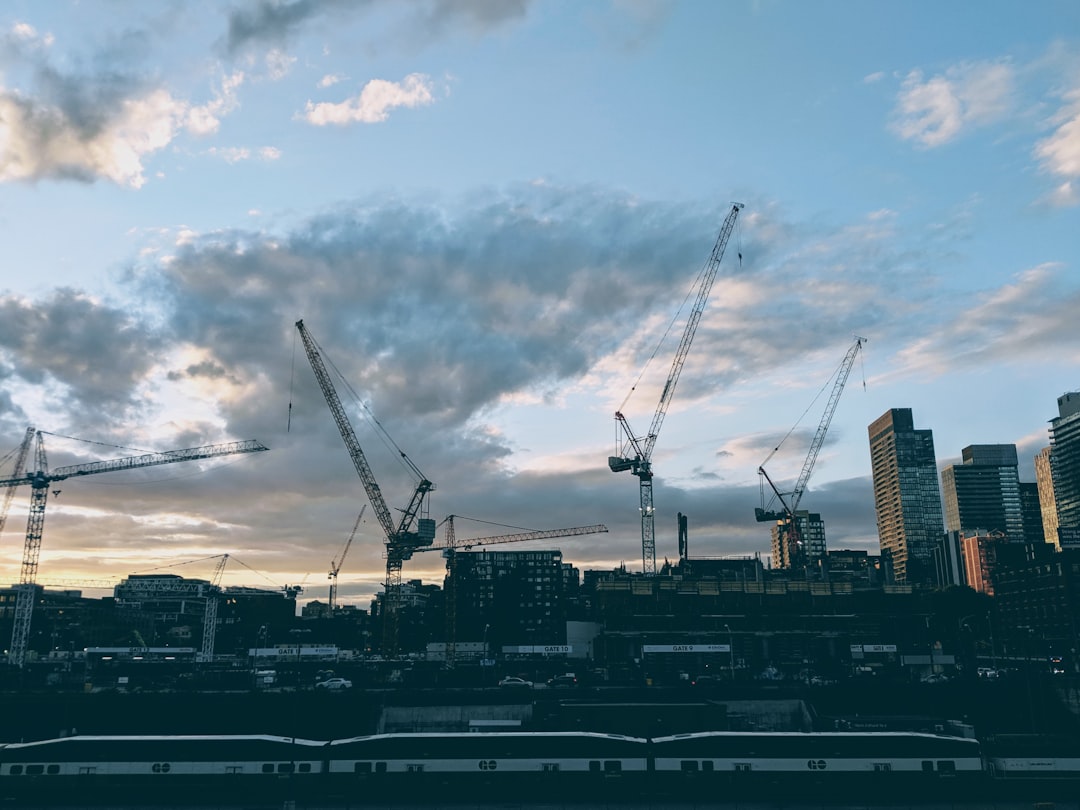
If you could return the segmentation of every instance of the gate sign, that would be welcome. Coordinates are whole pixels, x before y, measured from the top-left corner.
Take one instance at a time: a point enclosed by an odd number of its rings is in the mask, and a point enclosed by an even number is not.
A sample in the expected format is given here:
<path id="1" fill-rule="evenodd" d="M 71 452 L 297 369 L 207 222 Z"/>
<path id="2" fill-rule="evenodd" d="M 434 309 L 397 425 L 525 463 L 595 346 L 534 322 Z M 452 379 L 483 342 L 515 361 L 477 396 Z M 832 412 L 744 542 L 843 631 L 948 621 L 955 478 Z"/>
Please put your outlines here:
<path id="1" fill-rule="evenodd" d="M 642 654 L 653 653 L 731 653 L 731 648 L 729 644 L 684 644 L 680 645 L 642 645 Z"/>
<path id="2" fill-rule="evenodd" d="M 502 652 L 510 654 L 556 655 L 569 655 L 572 651 L 572 645 L 509 645 L 503 647 Z"/>

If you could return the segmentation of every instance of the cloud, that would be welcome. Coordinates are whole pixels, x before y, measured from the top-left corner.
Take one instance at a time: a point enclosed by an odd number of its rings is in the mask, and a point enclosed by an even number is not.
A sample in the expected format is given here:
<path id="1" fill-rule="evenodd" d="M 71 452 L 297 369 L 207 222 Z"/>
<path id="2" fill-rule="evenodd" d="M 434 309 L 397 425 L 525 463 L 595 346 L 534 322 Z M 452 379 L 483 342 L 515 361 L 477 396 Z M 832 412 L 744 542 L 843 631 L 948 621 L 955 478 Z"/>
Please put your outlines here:
<path id="1" fill-rule="evenodd" d="M 233 164 L 255 158 L 265 161 L 274 161 L 280 159 L 281 151 L 274 147 L 262 147 L 255 150 L 245 147 L 212 147 L 205 151 L 210 156 L 219 158 L 228 163 Z"/>
<path id="2" fill-rule="evenodd" d="M 342 125 L 354 123 L 378 123 L 388 119 L 390 111 L 399 108 L 414 108 L 433 104 L 435 100 L 431 79 L 427 76 L 413 73 L 407 76 L 399 83 L 379 79 L 371 80 L 364 86 L 359 95 L 339 103 L 316 103 L 308 101 L 303 118 L 315 126 Z"/>
<path id="3" fill-rule="evenodd" d="M 337 16 L 366 14 L 374 4 L 369 0 L 255 0 L 233 10 L 228 18 L 227 51 L 234 55 L 252 47 L 283 48 L 301 31 L 325 19 Z M 468 3 L 457 0 L 416 0 L 410 3 L 401 3 L 381 8 L 400 14 L 395 29 L 390 35 L 393 41 L 403 44 L 430 41 L 462 29 L 481 35 L 525 16 L 532 0 L 472 0 Z"/>
<path id="4" fill-rule="evenodd" d="M 317 84 L 319 88 L 324 89 L 332 86 L 340 82 L 345 80 L 345 76 L 341 74 L 327 74 L 322 77 Z"/>
<path id="5" fill-rule="evenodd" d="M 152 90 L 127 98 L 102 100 L 103 106 L 90 108 L 95 92 L 68 99 L 65 105 L 43 103 L 9 91 L 0 91 L 0 119 L 6 123 L 0 131 L 0 181 L 36 181 L 44 179 L 73 179 L 88 183 L 100 178 L 137 189 L 145 183 L 142 161 L 144 157 L 165 147 L 174 137 L 186 113 L 186 105 L 163 90 Z"/>
<path id="6" fill-rule="evenodd" d="M 1040 162 L 1043 170 L 1064 180 L 1052 195 L 1052 200 L 1061 205 L 1075 205 L 1077 201 L 1077 193 L 1074 183 L 1080 176 L 1080 88 L 1065 95 L 1065 102 L 1060 110 L 1051 121 L 1055 128 L 1052 134 L 1036 143 L 1034 155 Z"/>
<path id="7" fill-rule="evenodd" d="M 32 70 L 31 94 L 0 86 L 0 182 L 20 181 L 33 183 L 45 180 L 71 180 L 88 183 L 103 179 L 128 188 L 141 188 L 146 182 L 144 160 L 167 147 L 184 130 L 197 135 L 211 134 L 219 128 L 220 118 L 237 108 L 236 92 L 245 77 L 239 71 L 223 78 L 211 101 L 199 106 L 173 95 L 169 90 L 112 68 L 82 74 L 61 72 L 50 65 L 43 52 L 30 52 L 23 48 L 16 56 Z"/>
<path id="8" fill-rule="evenodd" d="M 966 131 L 1003 118 L 1011 110 L 1015 76 L 1014 68 L 1007 62 L 962 63 L 949 68 L 944 74 L 925 79 L 921 71 L 913 70 L 904 78 L 893 115 L 892 129 L 901 139 L 914 141 L 927 148 L 939 147 L 954 140 Z"/>

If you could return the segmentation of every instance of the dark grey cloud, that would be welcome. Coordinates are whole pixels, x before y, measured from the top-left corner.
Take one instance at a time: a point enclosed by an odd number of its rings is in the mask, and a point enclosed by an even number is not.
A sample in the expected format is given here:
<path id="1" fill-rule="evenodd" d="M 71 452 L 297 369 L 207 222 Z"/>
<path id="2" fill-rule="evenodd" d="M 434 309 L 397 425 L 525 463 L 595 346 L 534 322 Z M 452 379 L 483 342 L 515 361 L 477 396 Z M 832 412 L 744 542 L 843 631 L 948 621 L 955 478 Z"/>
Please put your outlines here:
<path id="1" fill-rule="evenodd" d="M 291 39 L 310 27 L 335 16 L 364 14 L 374 5 L 368 0 L 257 0 L 233 9 L 228 16 L 226 46 L 229 53 L 235 55 L 252 46 L 279 48 L 287 46 Z M 394 4 L 383 5 L 381 10 L 401 13 L 401 17 L 392 36 L 395 41 L 405 44 L 423 43 L 462 30 L 479 35 L 525 16 L 532 0 L 408 0 Z"/>
<path id="2" fill-rule="evenodd" d="M 134 392 L 163 347 L 163 341 L 122 309 L 106 306 L 72 289 L 58 289 L 45 300 L 32 303 L 8 296 L 0 299 L 0 348 L 5 374 L 10 384 L 17 381 L 34 386 L 59 385 L 62 390 L 55 405 L 58 424 L 69 424 L 72 416 L 106 425 L 137 417 L 140 405 Z"/>
<path id="3" fill-rule="evenodd" d="M 521 472 L 512 468 L 516 446 L 486 426 L 487 414 L 505 401 L 561 391 L 632 342 L 637 352 L 625 364 L 639 367 L 656 343 L 642 324 L 668 321 L 714 242 L 728 205 L 666 204 L 599 189 L 533 186 L 491 191 L 451 203 L 377 200 L 343 205 L 280 233 L 223 230 L 172 247 L 168 261 L 138 260 L 124 282 L 133 299 L 148 302 L 146 315 L 128 313 L 66 290 L 40 302 L 5 301 L 0 324 L 6 379 L 33 385 L 56 380 L 68 391 L 55 413 L 78 436 L 119 438 L 113 416 L 138 421 L 137 393 L 152 365 L 180 346 L 196 354 L 166 372 L 166 382 L 198 387 L 217 417 L 185 422 L 173 446 L 192 446 L 232 438 L 259 438 L 272 452 L 210 465 L 183 465 L 69 483 L 62 497 L 73 503 L 89 496 L 100 514 L 81 516 L 78 530 L 60 513 L 51 525 L 73 527 L 57 547 L 85 548 L 91 540 L 116 553 L 151 538 L 162 550 L 188 548 L 192 554 L 230 552 L 265 573 L 306 571 L 320 578 L 366 498 L 297 339 L 294 322 L 302 317 L 332 362 L 406 453 L 436 485 L 431 515 L 460 514 L 517 527 L 542 529 L 606 523 L 611 533 L 559 541 L 568 560 L 586 567 L 641 560 L 636 478 L 608 471 L 605 448 L 576 468 Z M 868 236 L 794 224 L 778 210 L 754 218 L 729 250 L 675 399 L 680 403 L 768 373 L 792 383 L 776 394 L 793 400 L 793 420 L 824 380 L 804 380 L 807 357 L 828 355 L 830 367 L 840 360 L 856 324 L 887 334 L 927 293 L 905 285 L 905 270 L 920 260 L 883 253 Z M 658 468 L 655 493 L 658 555 L 675 556 L 676 512 L 690 515 L 692 550 L 705 556 L 766 554 L 769 527 L 753 520 L 760 496 L 756 482 L 731 484 L 705 465 L 676 483 Z M 868 479 L 810 486 L 801 506 L 823 514 L 831 547 L 871 547 L 876 540 Z M 391 509 L 407 503 L 414 484 L 370 425 L 342 380 L 337 386 Z M 747 477 L 782 437 L 786 424 L 725 444 L 720 451 L 748 458 Z M 349 555 L 355 572 L 379 572 L 383 564 L 381 538 L 373 523 Z M 4 412 L 10 444 L 18 443 L 28 402 L 14 393 Z M 821 409 L 814 409 L 810 426 L 798 430 L 781 466 L 797 469 Z M 539 449 L 563 428 L 593 416 L 566 411 L 531 439 Z M 86 449 L 65 451 L 62 464 L 101 457 Z M 439 560 L 411 560 L 405 571 L 439 570 Z M 201 518 L 175 524 L 158 517 L 178 512 Z M 607 415 L 596 434 L 610 435 Z"/>

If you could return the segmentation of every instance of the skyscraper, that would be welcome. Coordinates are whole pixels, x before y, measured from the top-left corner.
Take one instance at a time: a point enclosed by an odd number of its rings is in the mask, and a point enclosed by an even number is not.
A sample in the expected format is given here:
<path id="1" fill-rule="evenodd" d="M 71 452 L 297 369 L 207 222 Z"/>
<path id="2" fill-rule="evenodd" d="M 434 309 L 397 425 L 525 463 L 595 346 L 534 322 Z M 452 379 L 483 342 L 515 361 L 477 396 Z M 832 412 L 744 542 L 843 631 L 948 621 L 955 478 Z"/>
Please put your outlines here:
<path id="1" fill-rule="evenodd" d="M 1058 521 L 1056 501 L 1054 491 L 1051 457 L 1052 448 L 1048 446 L 1044 448 L 1035 456 L 1034 461 L 1045 542 L 1053 545 L 1060 551 L 1060 545 L 1058 535 Z"/>
<path id="2" fill-rule="evenodd" d="M 1067 528 L 1074 531 L 1080 531 L 1080 392 L 1069 392 L 1057 398 L 1059 416 L 1050 421 L 1051 453 L 1050 458 L 1057 512 L 1059 531 Z"/>
<path id="3" fill-rule="evenodd" d="M 948 466 L 940 473 L 945 512 L 945 526 L 947 531 L 960 531 L 978 529 L 1003 533 L 1011 542 L 1022 542 L 1024 538 L 1023 514 L 1021 503 L 1017 453 L 1014 444 L 996 444 L 992 445 L 971 445 L 962 449 L 962 464 Z"/>
<path id="4" fill-rule="evenodd" d="M 933 585 L 935 579 L 933 552 L 943 532 L 941 504 L 932 432 L 928 429 L 914 429 L 911 408 L 890 409 L 868 427 L 879 540 L 882 553 L 891 563 L 892 575 L 896 583 Z"/>

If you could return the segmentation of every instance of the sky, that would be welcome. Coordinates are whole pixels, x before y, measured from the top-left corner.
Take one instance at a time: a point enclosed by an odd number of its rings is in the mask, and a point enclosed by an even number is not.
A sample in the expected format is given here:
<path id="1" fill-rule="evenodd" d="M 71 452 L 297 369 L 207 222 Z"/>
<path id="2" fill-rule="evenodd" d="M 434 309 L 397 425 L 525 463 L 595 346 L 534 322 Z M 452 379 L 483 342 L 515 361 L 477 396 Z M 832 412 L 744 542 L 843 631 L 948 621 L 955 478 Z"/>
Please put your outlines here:
<path id="1" fill-rule="evenodd" d="M 692 557 L 767 556 L 770 526 L 754 522 L 764 459 L 771 478 L 789 489 L 799 474 L 841 361 L 857 335 L 864 339 L 800 506 L 822 514 L 830 548 L 878 550 L 866 426 L 889 408 L 912 407 L 917 428 L 932 428 L 940 467 L 957 462 L 967 444 L 1016 443 L 1028 482 L 1061 393 L 1080 389 L 1080 5 L 1068 0 L 876 3 L 767 0 L 254 0 L 171 2 L 8 2 L 0 8 L 0 444 L 9 466 L 28 426 L 42 430 L 50 467 L 244 439 L 261 440 L 269 452 L 84 477 L 59 483 L 47 506 L 38 582 L 101 587 L 136 572 L 211 577 L 219 554 L 229 554 L 223 585 L 304 586 L 304 599 L 326 599 L 330 562 L 339 558 L 366 496 L 305 355 L 294 324 L 302 320 L 340 376 L 336 386 L 390 509 L 404 508 L 416 487 L 399 450 L 434 484 L 430 517 L 454 516 L 458 539 L 604 523 L 608 533 L 503 548 L 558 547 L 580 569 L 642 568 L 637 478 L 609 471 L 620 409 L 640 436 L 650 425 L 703 268 L 733 202 L 743 205 L 653 452 L 657 560 L 677 559 L 677 513 L 687 514 Z M 369 508 L 339 574 L 339 601 L 366 607 L 384 577 L 384 535 Z M 30 492 L 18 487 L 0 545 L 0 582 L 18 582 Z M 438 554 L 415 554 L 402 576 L 441 584 L 445 563 Z"/>

